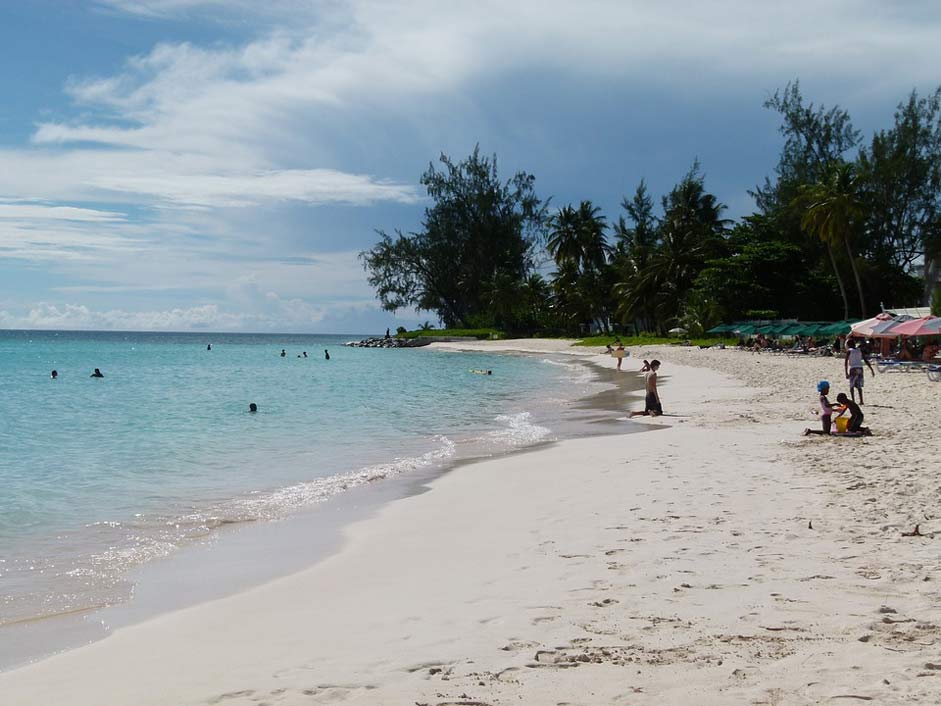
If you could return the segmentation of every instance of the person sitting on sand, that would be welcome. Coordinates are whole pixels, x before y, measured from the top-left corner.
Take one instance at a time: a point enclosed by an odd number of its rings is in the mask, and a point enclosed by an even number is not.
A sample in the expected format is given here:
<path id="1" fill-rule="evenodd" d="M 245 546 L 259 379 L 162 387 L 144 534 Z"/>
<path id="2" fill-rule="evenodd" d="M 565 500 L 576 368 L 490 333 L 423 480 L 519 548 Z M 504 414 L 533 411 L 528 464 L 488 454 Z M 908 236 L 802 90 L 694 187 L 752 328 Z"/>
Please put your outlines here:
<path id="1" fill-rule="evenodd" d="M 858 348 L 853 340 L 848 340 L 846 344 L 846 351 L 844 359 L 844 369 L 846 377 L 849 381 L 850 391 L 854 403 L 856 399 L 855 395 L 857 388 L 859 392 L 859 405 L 863 404 L 863 396 L 864 374 L 863 363 L 869 368 L 871 375 L 875 374 L 871 364 L 861 348 Z"/>
<path id="2" fill-rule="evenodd" d="M 863 427 L 864 415 L 858 404 L 848 398 L 845 393 L 839 393 L 836 398 L 838 403 L 842 405 L 843 409 L 839 412 L 838 417 L 843 416 L 846 412 L 850 412 L 850 418 L 847 425 L 846 433 L 852 435 L 872 435 L 868 427 Z"/>
<path id="3" fill-rule="evenodd" d="M 645 408 L 643 412 L 632 412 L 630 416 L 661 416 L 663 412 L 657 386 L 657 372 L 660 366 L 660 361 L 655 359 L 649 362 L 649 370 L 646 374 L 645 379 L 645 387 L 646 391 L 645 402 Z"/>
<path id="4" fill-rule="evenodd" d="M 89 377 L 96 378 L 103 378 L 104 376 L 98 368 L 95 368 L 93 373 Z"/>
<path id="5" fill-rule="evenodd" d="M 939 346 L 930 343 L 926 344 L 922 352 L 922 360 L 925 362 L 933 362 L 939 351 Z"/>
<path id="6" fill-rule="evenodd" d="M 817 389 L 819 396 L 819 402 L 820 408 L 819 412 L 821 420 L 821 430 L 805 429 L 804 435 L 830 435 L 832 419 L 833 407 L 829 401 L 827 395 L 829 394 L 830 386 L 829 381 L 823 380 L 817 383 Z"/>

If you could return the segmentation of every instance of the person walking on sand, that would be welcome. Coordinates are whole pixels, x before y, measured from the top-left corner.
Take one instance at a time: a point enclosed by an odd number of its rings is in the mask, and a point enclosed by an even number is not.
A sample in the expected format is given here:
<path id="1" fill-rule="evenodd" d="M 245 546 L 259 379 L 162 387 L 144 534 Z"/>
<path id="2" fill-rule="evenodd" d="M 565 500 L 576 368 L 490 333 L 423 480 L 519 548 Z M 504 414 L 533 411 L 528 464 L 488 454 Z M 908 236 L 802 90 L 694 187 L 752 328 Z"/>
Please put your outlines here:
<path id="1" fill-rule="evenodd" d="M 846 351 L 844 359 L 844 370 L 846 378 L 849 380 L 850 394 L 854 402 L 857 400 L 855 395 L 857 388 L 859 392 L 859 405 L 864 404 L 863 396 L 864 376 L 863 363 L 868 367 L 872 376 L 875 374 L 871 364 L 861 348 L 857 347 L 854 341 L 851 339 L 846 342 Z"/>
<path id="2" fill-rule="evenodd" d="M 661 416 L 663 412 L 657 386 L 657 381 L 658 377 L 657 372 L 660 366 L 660 361 L 655 359 L 649 362 L 649 370 L 645 376 L 645 387 L 646 391 L 645 402 L 645 410 L 642 412 L 632 412 L 630 416 Z"/>
<path id="3" fill-rule="evenodd" d="M 616 368 L 619 372 L 621 369 L 623 358 L 625 357 L 626 353 L 624 346 L 619 341 L 615 350 L 614 355 L 617 360 Z"/>

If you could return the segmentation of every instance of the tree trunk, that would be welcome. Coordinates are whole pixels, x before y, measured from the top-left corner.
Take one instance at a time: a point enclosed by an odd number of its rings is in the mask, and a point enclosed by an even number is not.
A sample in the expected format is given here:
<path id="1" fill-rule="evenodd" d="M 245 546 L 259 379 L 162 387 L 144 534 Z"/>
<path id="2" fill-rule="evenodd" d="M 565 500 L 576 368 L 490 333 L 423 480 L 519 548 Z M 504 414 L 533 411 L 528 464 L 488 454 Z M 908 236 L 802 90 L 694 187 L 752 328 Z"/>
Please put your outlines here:
<path id="1" fill-rule="evenodd" d="M 860 306 L 860 310 L 861 318 L 866 319 L 866 314 L 864 296 L 861 282 L 850 245 L 848 238 L 844 238 L 844 242 L 855 280 Z"/>
<path id="2" fill-rule="evenodd" d="M 844 320 L 849 320 L 849 315 L 848 300 L 843 281 L 838 269 L 836 260 L 831 245 L 827 242 L 827 248 L 838 284 L 844 307 Z"/>

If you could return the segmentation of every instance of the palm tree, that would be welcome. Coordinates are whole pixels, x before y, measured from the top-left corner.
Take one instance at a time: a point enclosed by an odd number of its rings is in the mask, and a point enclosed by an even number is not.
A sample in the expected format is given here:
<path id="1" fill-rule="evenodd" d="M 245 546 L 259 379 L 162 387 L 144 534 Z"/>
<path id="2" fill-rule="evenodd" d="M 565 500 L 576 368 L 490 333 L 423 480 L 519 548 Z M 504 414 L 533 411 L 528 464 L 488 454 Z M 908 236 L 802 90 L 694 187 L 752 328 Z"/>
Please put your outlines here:
<path id="1" fill-rule="evenodd" d="M 626 272 L 628 277 L 614 287 L 620 301 L 618 312 L 624 324 L 637 318 L 638 314 L 649 312 L 658 331 L 663 332 L 669 324 L 675 321 L 681 305 L 706 261 L 717 256 L 721 252 L 723 238 L 729 221 L 721 217 L 726 207 L 705 190 L 703 177 L 699 173 L 699 165 L 695 163 L 690 171 L 663 201 L 664 215 L 658 228 L 656 245 L 642 266 Z"/>
<path id="2" fill-rule="evenodd" d="M 848 319 L 848 303 L 844 286 L 838 271 L 836 260 L 833 251 L 834 247 L 845 247 L 854 277 L 858 294 L 861 317 L 866 316 L 863 290 L 850 242 L 854 226 L 863 214 L 863 207 L 855 171 L 851 164 L 842 163 L 832 167 L 822 181 L 801 187 L 798 199 L 805 208 L 800 224 L 804 231 L 825 243 L 837 277 L 844 303 L 844 317 Z"/>
<path id="3" fill-rule="evenodd" d="M 577 267 L 581 264 L 581 245 L 579 237 L 579 231 L 578 214 L 572 206 L 568 205 L 560 209 L 549 221 L 550 231 L 547 243 L 547 248 L 557 265 L 571 264 Z"/>
<path id="4" fill-rule="evenodd" d="M 559 301 L 566 301 L 567 316 L 579 319 L 573 322 L 578 324 L 599 319 L 606 331 L 609 323 L 605 305 L 608 292 L 600 291 L 601 283 L 611 249 L 605 235 L 607 224 L 599 209 L 589 201 L 582 201 L 577 210 L 570 205 L 562 208 L 550 221 L 550 234 L 546 246 L 558 266 L 556 282 Z"/>

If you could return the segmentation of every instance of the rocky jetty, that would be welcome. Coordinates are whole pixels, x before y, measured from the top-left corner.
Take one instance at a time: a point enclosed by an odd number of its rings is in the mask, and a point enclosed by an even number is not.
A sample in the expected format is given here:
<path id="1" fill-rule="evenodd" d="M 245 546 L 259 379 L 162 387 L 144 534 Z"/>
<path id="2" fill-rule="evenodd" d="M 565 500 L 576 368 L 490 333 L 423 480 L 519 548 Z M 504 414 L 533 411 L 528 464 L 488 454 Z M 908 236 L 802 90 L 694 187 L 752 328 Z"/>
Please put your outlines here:
<path id="1" fill-rule="evenodd" d="M 377 348 L 404 348 L 419 347 L 427 345 L 433 341 L 429 338 L 425 337 L 419 337 L 410 339 L 391 337 L 393 338 L 377 337 L 356 341 L 350 341 L 344 345 L 354 347 Z"/>

